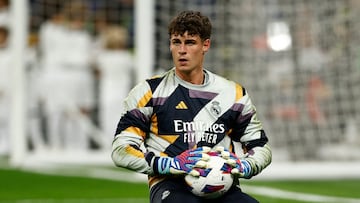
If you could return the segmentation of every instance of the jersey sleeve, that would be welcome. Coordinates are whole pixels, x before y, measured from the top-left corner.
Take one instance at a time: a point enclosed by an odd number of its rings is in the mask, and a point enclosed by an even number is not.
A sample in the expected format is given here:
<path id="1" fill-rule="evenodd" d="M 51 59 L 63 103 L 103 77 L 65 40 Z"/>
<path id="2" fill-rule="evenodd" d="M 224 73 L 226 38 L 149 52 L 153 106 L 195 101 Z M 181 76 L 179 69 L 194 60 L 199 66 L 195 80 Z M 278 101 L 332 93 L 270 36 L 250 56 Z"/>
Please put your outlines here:
<path id="1" fill-rule="evenodd" d="M 245 89 L 241 88 L 237 88 L 242 90 L 242 96 L 237 102 L 238 107 L 239 105 L 238 111 L 239 111 L 235 126 L 231 135 L 236 155 L 248 161 L 251 166 L 251 175 L 249 178 L 258 174 L 271 163 L 272 158 L 272 154 L 270 146 L 268 144 L 268 139 L 263 128 L 262 124 L 257 115 L 257 111 L 248 94 Z"/>
<path id="2" fill-rule="evenodd" d="M 153 171 L 148 165 L 145 159 L 144 151 L 142 151 L 142 145 L 149 129 L 149 119 L 153 109 L 148 104 L 151 102 L 152 92 L 147 82 L 144 82 L 139 84 L 131 90 L 124 102 L 124 112 L 119 121 L 112 146 L 112 159 L 115 165 L 145 174 L 149 174 Z"/>

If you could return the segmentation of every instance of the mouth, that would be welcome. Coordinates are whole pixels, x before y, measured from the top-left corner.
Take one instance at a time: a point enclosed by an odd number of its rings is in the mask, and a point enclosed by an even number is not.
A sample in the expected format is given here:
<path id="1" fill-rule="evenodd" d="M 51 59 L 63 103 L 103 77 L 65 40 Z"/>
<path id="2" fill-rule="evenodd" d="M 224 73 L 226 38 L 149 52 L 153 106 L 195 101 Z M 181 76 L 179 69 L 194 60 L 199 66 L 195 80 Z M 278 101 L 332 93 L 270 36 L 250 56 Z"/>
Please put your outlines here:
<path id="1" fill-rule="evenodd" d="M 181 58 L 179 60 L 180 65 L 184 65 L 189 61 L 187 59 Z"/>

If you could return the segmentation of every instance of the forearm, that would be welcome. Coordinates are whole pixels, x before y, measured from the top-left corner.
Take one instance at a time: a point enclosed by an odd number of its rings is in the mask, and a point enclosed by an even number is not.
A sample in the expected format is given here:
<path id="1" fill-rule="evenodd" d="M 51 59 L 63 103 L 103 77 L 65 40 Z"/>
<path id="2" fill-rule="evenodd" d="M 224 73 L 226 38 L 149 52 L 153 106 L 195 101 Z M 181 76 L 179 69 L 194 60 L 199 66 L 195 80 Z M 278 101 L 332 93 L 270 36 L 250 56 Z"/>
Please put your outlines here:
<path id="1" fill-rule="evenodd" d="M 248 176 L 244 178 L 250 178 L 258 174 L 271 163 L 272 159 L 272 154 L 270 146 L 267 144 L 263 145 L 265 146 L 261 146 L 255 147 L 248 151 L 245 157 L 243 158 L 242 159 L 247 161 L 249 164 L 251 168 Z"/>
<path id="2" fill-rule="evenodd" d="M 137 144 L 132 145 L 132 142 L 129 141 L 129 139 L 126 139 L 120 135 L 118 135 L 114 140 L 113 144 L 112 145 L 112 154 L 111 156 L 114 163 L 117 166 L 129 169 L 138 172 L 146 174 L 148 174 L 152 173 L 152 169 L 149 166 L 145 159 L 144 154 L 137 146 L 140 146 Z"/>

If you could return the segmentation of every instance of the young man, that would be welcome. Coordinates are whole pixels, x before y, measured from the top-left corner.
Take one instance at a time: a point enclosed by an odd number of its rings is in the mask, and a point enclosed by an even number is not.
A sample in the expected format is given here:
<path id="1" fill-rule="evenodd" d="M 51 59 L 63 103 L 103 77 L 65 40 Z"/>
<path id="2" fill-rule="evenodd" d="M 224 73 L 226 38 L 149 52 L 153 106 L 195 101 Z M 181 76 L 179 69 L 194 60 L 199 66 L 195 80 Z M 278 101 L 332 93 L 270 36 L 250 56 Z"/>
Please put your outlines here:
<path id="1" fill-rule="evenodd" d="M 250 99 L 246 90 L 240 85 L 217 75 L 203 68 L 204 57 L 210 46 L 211 24 L 208 18 L 199 12 L 189 11 L 183 11 L 169 23 L 170 49 L 175 67 L 162 75 L 145 81 L 136 86 L 129 94 L 125 101 L 125 111 L 118 124 L 113 144 L 112 159 L 116 165 L 149 175 L 150 196 L 151 203 L 165 202 L 174 203 L 182 202 L 193 203 L 211 202 L 224 203 L 251 203 L 258 201 L 244 193 L 237 187 L 239 183 L 238 178 L 250 178 L 259 173 L 270 164 L 272 157 L 267 138 L 260 122 L 257 117 L 255 108 Z M 234 186 L 222 196 L 216 199 L 203 199 L 192 194 L 184 182 L 184 174 L 199 175 L 197 167 L 201 167 L 199 160 L 204 160 L 209 148 L 215 149 L 221 147 L 232 154 L 231 158 L 235 164 L 231 165 L 235 177 Z M 140 150 L 143 143 L 147 151 Z"/>

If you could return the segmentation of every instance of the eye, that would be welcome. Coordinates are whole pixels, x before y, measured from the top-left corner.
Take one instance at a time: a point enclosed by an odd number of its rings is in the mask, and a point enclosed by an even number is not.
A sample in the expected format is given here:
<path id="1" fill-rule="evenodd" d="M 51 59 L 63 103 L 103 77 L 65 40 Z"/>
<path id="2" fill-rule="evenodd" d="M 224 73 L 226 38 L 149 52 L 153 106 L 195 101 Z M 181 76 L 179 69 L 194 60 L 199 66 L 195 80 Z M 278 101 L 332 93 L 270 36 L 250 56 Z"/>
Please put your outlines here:
<path id="1" fill-rule="evenodd" d="M 181 44 L 180 40 L 173 40 L 170 42 L 174 45 L 178 45 Z"/>

